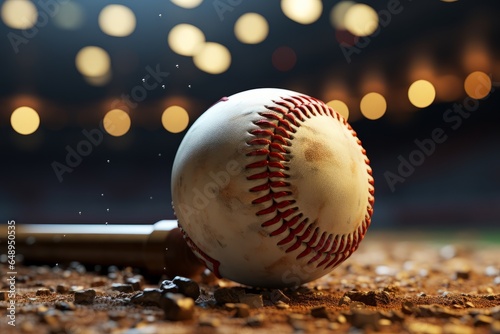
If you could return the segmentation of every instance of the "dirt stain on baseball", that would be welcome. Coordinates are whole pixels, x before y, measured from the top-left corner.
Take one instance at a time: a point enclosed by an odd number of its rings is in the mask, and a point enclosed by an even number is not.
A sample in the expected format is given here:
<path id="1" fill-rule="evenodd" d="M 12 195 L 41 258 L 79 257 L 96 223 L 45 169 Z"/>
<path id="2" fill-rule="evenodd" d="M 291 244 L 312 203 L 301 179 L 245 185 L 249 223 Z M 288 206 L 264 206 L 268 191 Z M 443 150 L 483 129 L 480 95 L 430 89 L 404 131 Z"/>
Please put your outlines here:
<path id="1" fill-rule="evenodd" d="M 224 248 L 228 245 L 223 242 L 224 238 L 224 236 L 220 235 L 209 225 L 203 225 L 202 228 L 203 229 L 202 233 L 203 233 L 206 244 L 212 248 Z"/>
<path id="2" fill-rule="evenodd" d="M 332 154 L 327 145 L 317 141 L 310 140 L 306 140 L 305 145 L 306 143 L 306 149 L 304 150 L 304 154 L 306 161 L 311 162 L 317 162 L 325 160 L 332 158 Z"/>
<path id="3" fill-rule="evenodd" d="M 353 175 L 357 175 L 359 167 L 359 163 L 358 165 L 354 159 L 351 159 L 350 164 L 350 168 L 351 172 Z"/>
<path id="4" fill-rule="evenodd" d="M 269 265 L 264 267 L 264 270 L 272 274 L 276 269 L 277 267 L 280 268 L 285 268 L 290 267 L 292 263 L 291 262 L 290 258 L 286 256 L 282 256 L 275 261 Z"/>
<path id="5" fill-rule="evenodd" d="M 220 189 L 219 194 L 219 198 L 225 207 L 232 211 L 233 211 L 233 202 L 235 199 L 235 191 L 233 183 L 231 179 L 230 179 L 228 183 L 224 187 Z"/>

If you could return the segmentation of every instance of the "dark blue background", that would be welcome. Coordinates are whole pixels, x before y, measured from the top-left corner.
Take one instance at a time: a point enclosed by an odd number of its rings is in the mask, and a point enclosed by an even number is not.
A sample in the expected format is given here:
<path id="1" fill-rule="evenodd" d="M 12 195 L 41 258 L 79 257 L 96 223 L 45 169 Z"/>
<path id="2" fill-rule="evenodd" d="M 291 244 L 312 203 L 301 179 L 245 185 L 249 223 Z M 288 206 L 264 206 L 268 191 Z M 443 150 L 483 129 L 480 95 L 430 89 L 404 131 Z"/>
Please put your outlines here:
<path id="1" fill-rule="evenodd" d="M 191 102 L 190 123 L 220 97 L 256 87 L 278 87 L 292 89 L 323 99 L 323 87 L 332 79 L 341 80 L 359 101 L 361 81 L 367 71 L 376 70 L 384 75 L 388 88 L 388 112 L 382 119 L 371 121 L 357 117 L 354 109 L 352 125 L 363 142 L 372 163 L 376 185 L 376 198 L 373 228 L 498 228 L 500 221 L 500 96 L 498 83 L 488 98 L 478 101 L 477 109 L 455 129 L 442 117 L 454 103 L 463 104 L 465 93 L 454 102 L 434 104 L 422 110 L 405 110 L 394 107 L 394 101 L 406 99 L 405 88 L 410 62 L 418 51 L 427 51 L 438 69 L 446 67 L 462 79 L 468 74 L 461 65 L 461 51 L 472 32 L 479 34 L 488 46 L 493 65 L 489 74 L 494 82 L 500 82 L 500 33 L 498 1 L 460 1 L 453 3 L 434 1 L 401 1 L 404 8 L 350 63 L 346 62 L 328 17 L 334 2 L 325 1 L 323 16 L 312 25 L 300 25 L 286 18 L 281 12 L 278 2 L 243 0 L 220 20 L 212 1 L 206 0 L 200 7 L 190 10 L 179 8 L 167 1 L 121 1 L 135 11 L 138 26 L 130 37 L 114 38 L 103 34 L 97 24 L 97 14 L 109 1 L 80 1 L 86 14 L 83 28 L 74 32 L 60 30 L 51 23 L 41 28 L 27 45 L 21 45 L 19 54 L 14 52 L 6 36 L 10 29 L 0 22 L 0 219 L 15 219 L 17 223 L 152 223 L 165 218 L 173 218 L 170 191 L 170 175 L 173 158 L 184 133 L 170 134 L 161 127 L 160 116 L 165 107 L 161 104 L 171 96 L 182 96 Z M 115 99 L 139 83 L 147 67 L 157 65 L 170 73 L 164 89 L 153 90 L 131 113 L 132 127 L 129 133 L 118 139 L 105 134 L 102 140 L 72 173 L 64 174 L 63 182 L 59 181 L 52 167 L 54 161 L 64 162 L 68 146 L 75 148 L 85 137 L 82 131 L 99 128 L 104 102 Z M 228 71 L 219 75 L 210 75 L 197 70 L 190 59 L 173 53 L 167 45 L 167 32 L 176 24 L 184 22 L 194 24 L 204 31 L 208 40 L 225 44 L 232 53 L 232 65 Z M 105 87 L 91 87 L 83 80 L 74 65 L 75 54 L 85 45 L 97 45 L 107 49 L 113 61 L 113 80 Z M 22 136 L 13 131 L 9 123 L 10 114 L 15 107 L 15 98 L 20 95 L 33 97 L 40 104 L 41 128 L 34 135 Z M 270 25 L 270 35 L 262 44 L 245 46 L 235 39 L 232 28 L 237 18 L 250 10 L 265 15 Z M 401 159 L 408 159 L 417 148 L 415 141 L 429 139 L 436 128 L 442 128 L 447 138 L 406 177 L 391 188 L 387 181 L 388 172 L 397 174 Z M 270 60 L 273 50 L 284 45 L 294 48 L 298 62 L 291 71 L 281 72 L 274 69 Z M 66 116 L 66 122 L 45 121 L 52 111 Z M 369 1 L 376 10 L 384 9 L 385 2 Z"/>

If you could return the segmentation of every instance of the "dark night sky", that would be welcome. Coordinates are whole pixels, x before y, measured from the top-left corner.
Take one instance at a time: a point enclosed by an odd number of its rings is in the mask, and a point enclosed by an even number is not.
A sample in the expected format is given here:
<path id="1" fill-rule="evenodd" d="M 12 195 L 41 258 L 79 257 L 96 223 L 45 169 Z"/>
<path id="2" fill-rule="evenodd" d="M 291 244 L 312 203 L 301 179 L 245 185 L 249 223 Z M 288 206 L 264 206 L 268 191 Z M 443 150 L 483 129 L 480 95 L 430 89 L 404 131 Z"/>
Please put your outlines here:
<path id="1" fill-rule="evenodd" d="M 21 33 L 0 22 L 0 144 L 1 158 L 0 217 L 28 223 L 150 223 L 174 216 L 170 204 L 170 170 L 175 152 L 185 132 L 170 134 L 161 127 L 160 116 L 166 104 L 173 99 L 180 99 L 189 105 L 190 123 L 220 97 L 256 87 L 278 87 L 301 91 L 326 101 L 336 96 L 338 87 L 349 97 L 350 121 L 367 150 L 373 166 L 376 185 L 374 227 L 407 227 L 452 228 L 472 225 L 485 228 L 498 227 L 500 222 L 500 135 L 499 127 L 500 87 L 500 30 L 498 1 L 462 1 L 447 3 L 436 0 L 401 1 L 402 12 L 392 17 L 379 34 L 368 39 L 348 61 L 343 53 L 329 19 L 329 13 L 335 2 L 325 1 L 322 16 L 313 24 L 301 25 L 283 16 L 278 2 L 242 0 L 220 18 L 214 7 L 214 1 L 206 0 L 200 7 L 190 10 L 180 8 L 167 1 L 117 1 L 132 8 L 137 18 L 137 28 L 131 36 L 120 38 L 108 36 L 101 32 L 97 23 L 98 12 L 111 1 L 78 1 L 85 11 L 84 26 L 76 31 L 63 31 L 49 21 L 15 52 L 7 37 L 9 32 Z M 83 130 L 98 129 L 107 104 L 140 83 L 147 67 L 157 65 L 169 74 L 165 86 L 148 92 L 147 98 L 131 111 L 132 128 L 125 136 L 117 138 L 104 134 L 88 155 L 60 182 L 52 166 L 55 161 L 64 163 L 69 147 L 74 149 L 86 138 Z M 478 101 L 467 98 L 462 87 L 453 101 L 438 100 L 428 108 L 418 110 L 409 104 L 405 90 L 415 75 L 414 64 L 420 60 L 429 60 L 435 75 L 452 74 L 463 80 L 472 70 L 482 70 L 491 77 L 494 86 L 490 95 Z M 232 54 L 232 64 L 227 72 L 217 75 L 204 73 L 196 68 L 190 58 L 172 53 L 167 43 L 167 32 L 178 23 L 194 24 L 203 31 L 207 39 L 226 45 Z M 113 79 L 103 87 L 92 86 L 84 81 L 74 65 L 75 54 L 85 45 L 97 45 L 106 49 L 112 58 Z M 235 39 L 232 28 L 238 17 L 247 12 L 257 12 L 267 18 L 271 33 L 263 43 L 246 46 Z M 370 121 L 361 116 L 358 105 L 373 72 L 381 79 L 389 110 L 380 120 Z M 21 136 L 10 127 L 9 116 L 22 100 L 36 105 L 42 119 L 40 128 L 33 135 Z M 292 47 L 297 56 L 297 64 L 287 72 L 276 71 L 271 61 L 272 52 L 282 46 Z M 485 47 L 488 64 L 465 62 L 467 46 L 475 41 Z M 379 11 L 387 7 L 386 1 L 365 1 Z M 443 133 L 438 144 L 432 138 L 436 131 Z M 451 114 L 450 110 L 463 106 L 466 112 Z M 419 166 L 401 166 L 413 159 Z M 427 142 L 427 155 L 419 145 Z"/>

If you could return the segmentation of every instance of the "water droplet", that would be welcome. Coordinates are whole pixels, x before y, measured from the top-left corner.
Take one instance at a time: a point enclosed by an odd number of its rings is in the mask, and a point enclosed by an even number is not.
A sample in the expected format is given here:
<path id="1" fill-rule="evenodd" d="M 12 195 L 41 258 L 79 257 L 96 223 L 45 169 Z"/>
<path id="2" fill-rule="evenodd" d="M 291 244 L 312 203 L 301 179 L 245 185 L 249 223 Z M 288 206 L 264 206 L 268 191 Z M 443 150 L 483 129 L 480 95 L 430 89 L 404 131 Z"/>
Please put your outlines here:
<path id="1" fill-rule="evenodd" d="M 103 195 L 105 194 L 101 193 L 101 197 L 105 196 Z"/>
<path id="2" fill-rule="evenodd" d="M 190 85 L 189 83 L 188 88 L 191 88 L 191 84 Z"/>
<path id="3" fill-rule="evenodd" d="M 110 163 L 110 160 L 108 158 L 107 163 Z"/>
<path id="4" fill-rule="evenodd" d="M 165 89 L 166 86 L 164 84 L 161 86 L 163 90 L 164 89 Z"/>
<path id="5" fill-rule="evenodd" d="M 166 248 L 166 252 L 167 251 L 170 249 Z"/>
<path id="6" fill-rule="evenodd" d="M 105 209 L 108 211 L 106 212 L 109 212 L 109 208 Z"/>
<path id="7" fill-rule="evenodd" d="M 57 266 L 58 266 L 58 263 L 54 264 Z"/>
<path id="8" fill-rule="evenodd" d="M 108 225 L 108 222 L 105 222 L 106 225 Z"/>
<path id="9" fill-rule="evenodd" d="M 177 67 L 175 68 L 179 68 L 180 67 L 179 64 L 174 65 Z"/>
<path id="10" fill-rule="evenodd" d="M 150 195 L 150 199 L 153 199 L 152 195 L 151 197 Z"/>
<path id="11" fill-rule="evenodd" d="M 162 17 L 162 14 L 160 12 L 159 17 Z"/>
<path id="12" fill-rule="evenodd" d="M 158 156 L 161 156 L 161 153 L 159 153 Z"/>
<path id="13" fill-rule="evenodd" d="M 80 215 L 81 215 L 81 211 L 77 213 L 79 214 Z"/>
<path id="14" fill-rule="evenodd" d="M 144 78 L 142 78 L 142 82 L 146 82 L 146 79 Z"/>

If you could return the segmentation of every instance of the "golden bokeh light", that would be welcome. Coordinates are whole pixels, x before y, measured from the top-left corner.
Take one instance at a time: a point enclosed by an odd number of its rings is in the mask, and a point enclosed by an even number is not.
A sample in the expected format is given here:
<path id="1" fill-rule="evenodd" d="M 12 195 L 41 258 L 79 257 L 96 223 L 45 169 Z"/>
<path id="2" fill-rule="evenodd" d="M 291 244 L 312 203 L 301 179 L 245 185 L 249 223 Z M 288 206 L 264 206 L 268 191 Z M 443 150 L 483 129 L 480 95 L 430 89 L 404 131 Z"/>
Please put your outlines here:
<path id="1" fill-rule="evenodd" d="M 281 8 L 284 14 L 290 19 L 301 24 L 309 24 L 313 23 L 318 20 L 321 15 L 323 8 L 323 3 L 319 0 L 281 0 Z"/>
<path id="2" fill-rule="evenodd" d="M 204 0 L 171 0 L 171 2 L 180 7 L 189 9 L 194 8 L 200 5 L 203 1 Z"/>
<path id="3" fill-rule="evenodd" d="M 224 72 L 230 67 L 231 61 L 231 55 L 228 49 L 224 46 L 218 43 L 208 42 L 203 45 L 202 49 L 192 58 L 196 67 L 205 72 L 212 74 L 219 74 Z"/>
<path id="4" fill-rule="evenodd" d="M 413 82 L 410 86 L 408 90 L 408 96 L 411 103 L 415 106 L 419 108 L 423 108 L 427 107 L 433 103 L 436 96 L 436 91 L 432 83 L 426 80 L 420 80 Z"/>
<path id="5" fill-rule="evenodd" d="M 121 136 L 127 133 L 131 126 L 131 121 L 130 117 L 127 112 L 120 109 L 113 109 L 108 111 L 104 117 L 103 122 L 104 128 L 108 134 L 117 137 Z"/>
<path id="6" fill-rule="evenodd" d="M 3 4 L 1 8 L 1 17 L 3 22 L 9 27 L 15 29 L 28 29 L 33 27 L 36 23 L 38 18 L 38 14 L 37 10 L 35 6 L 32 1 L 26 0 L 6 0 Z"/>
<path id="7" fill-rule="evenodd" d="M 84 74 L 83 78 L 87 83 L 93 86 L 103 86 L 107 84 L 111 81 L 112 77 L 112 73 L 113 72 L 109 71 L 104 74 L 105 75 L 99 76 L 85 76 Z"/>
<path id="8" fill-rule="evenodd" d="M 205 42 L 205 36 L 203 32 L 198 28 L 192 25 L 188 24 L 178 24 L 169 31 L 168 38 L 168 43 L 170 48 L 175 52 L 180 55 L 187 56 L 193 56 L 202 49 Z"/>
<path id="9" fill-rule="evenodd" d="M 464 85 L 465 90 L 468 96 L 474 99 L 481 99 L 487 97 L 491 91 L 492 84 L 491 78 L 485 73 L 480 71 L 476 71 L 469 74 L 465 80 Z"/>
<path id="10" fill-rule="evenodd" d="M 387 104 L 385 99 L 380 93 L 372 92 L 365 95 L 362 99 L 360 103 L 360 109 L 362 114 L 367 118 L 371 120 L 375 120 L 381 118 L 385 113 L 387 109 Z"/>
<path id="11" fill-rule="evenodd" d="M 102 77 L 110 72 L 110 67 L 111 63 L 110 58 L 107 52 L 103 49 L 99 47 L 95 46 L 88 46 L 81 49 L 76 56 L 75 63 L 78 70 L 82 75 L 89 77 Z"/>
<path id="12" fill-rule="evenodd" d="M 69 30 L 75 30 L 83 26 L 84 18 L 84 11 L 80 4 L 74 1 L 67 1 L 60 4 L 59 10 L 55 16 L 53 17 L 53 21 L 55 25 L 62 29 Z"/>
<path id="13" fill-rule="evenodd" d="M 184 131 L 187 127 L 189 123 L 189 115 L 187 111 L 183 108 L 179 106 L 175 105 L 169 107 L 165 109 L 162 115 L 161 120 L 163 127 L 168 131 L 172 133 L 178 133 Z"/>
<path id="14" fill-rule="evenodd" d="M 326 103 L 330 107 L 337 112 L 347 120 L 349 116 L 349 111 L 348 107 L 343 101 L 337 100 L 332 100 Z"/>
<path id="15" fill-rule="evenodd" d="M 103 8 L 100 13 L 98 19 L 99 26 L 104 33 L 111 36 L 118 37 L 124 37 L 129 35 L 135 30 L 136 24 L 136 19 L 135 15 L 131 9 L 125 6 L 116 4 L 111 4 Z"/>
<path id="16" fill-rule="evenodd" d="M 377 12 L 370 6 L 365 4 L 355 4 L 350 6 L 345 14 L 344 21 L 345 27 L 348 31 L 357 36 L 367 36 L 373 34 L 376 30 L 378 28 L 379 20 Z"/>
<path id="17" fill-rule="evenodd" d="M 243 43 L 250 44 L 256 44 L 261 42 L 265 40 L 268 35 L 269 30 L 269 26 L 267 21 L 262 15 L 255 13 L 247 13 L 238 18 L 235 24 L 234 29 L 235 34 L 238 40 Z"/>
<path id="18" fill-rule="evenodd" d="M 37 112 L 33 108 L 25 106 L 23 106 L 16 109 L 12 112 L 10 120 L 12 128 L 18 133 L 24 135 L 28 135 L 34 133 L 38 128 L 40 124 L 40 118 Z"/>
<path id="19" fill-rule="evenodd" d="M 352 1 L 341 1 L 335 5 L 332 9 L 330 13 L 330 22 L 334 28 L 341 30 L 345 30 L 346 29 L 345 22 L 345 16 L 347 12 L 352 6 L 356 4 L 356 2 Z"/>

